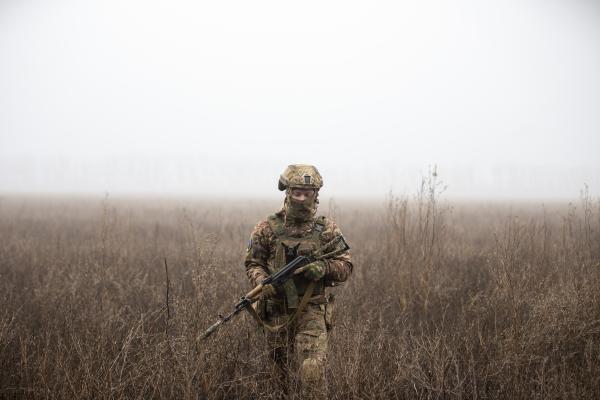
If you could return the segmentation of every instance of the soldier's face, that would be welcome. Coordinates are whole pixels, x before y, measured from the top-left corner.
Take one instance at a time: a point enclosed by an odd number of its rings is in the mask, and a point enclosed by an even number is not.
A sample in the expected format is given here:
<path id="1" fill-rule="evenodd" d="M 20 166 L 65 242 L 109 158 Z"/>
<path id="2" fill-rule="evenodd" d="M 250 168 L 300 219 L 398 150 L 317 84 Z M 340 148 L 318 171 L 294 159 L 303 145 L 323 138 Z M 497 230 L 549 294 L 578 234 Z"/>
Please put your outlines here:
<path id="1" fill-rule="evenodd" d="M 306 199 L 311 199 L 313 198 L 315 194 L 315 190 L 313 189 L 306 189 L 294 188 L 291 193 L 291 197 L 295 200 L 299 201 L 303 201 Z"/>

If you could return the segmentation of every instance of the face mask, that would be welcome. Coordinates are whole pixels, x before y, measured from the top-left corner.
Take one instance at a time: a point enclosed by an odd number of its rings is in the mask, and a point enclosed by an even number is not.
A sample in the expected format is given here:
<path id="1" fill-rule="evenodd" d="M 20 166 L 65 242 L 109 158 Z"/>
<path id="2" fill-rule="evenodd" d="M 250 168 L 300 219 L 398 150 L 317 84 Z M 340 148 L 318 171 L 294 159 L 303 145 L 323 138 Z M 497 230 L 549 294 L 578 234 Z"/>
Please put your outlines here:
<path id="1" fill-rule="evenodd" d="M 295 223 L 299 223 L 306 222 L 310 221 L 313 217 L 316 206 L 314 198 L 310 199 L 306 199 L 302 201 L 295 200 L 288 194 L 286 204 L 286 215 L 288 219 Z"/>

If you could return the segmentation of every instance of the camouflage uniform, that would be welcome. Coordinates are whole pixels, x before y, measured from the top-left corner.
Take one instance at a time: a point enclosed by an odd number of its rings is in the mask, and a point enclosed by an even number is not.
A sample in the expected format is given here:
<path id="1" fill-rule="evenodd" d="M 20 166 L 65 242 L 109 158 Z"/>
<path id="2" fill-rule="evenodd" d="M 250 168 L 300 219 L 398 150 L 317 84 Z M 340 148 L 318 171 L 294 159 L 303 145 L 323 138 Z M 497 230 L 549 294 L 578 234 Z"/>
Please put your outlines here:
<path id="1" fill-rule="evenodd" d="M 327 348 L 327 339 L 328 322 L 325 317 L 331 309 L 332 304 L 327 304 L 325 288 L 347 280 L 353 268 L 348 251 L 336 257 L 325 261 L 324 276 L 314 283 L 314 289 L 308 305 L 296 317 L 290 324 L 276 331 L 264 330 L 276 368 L 284 377 L 290 367 L 298 372 L 302 387 L 324 392 L 324 365 Z M 254 287 L 270 274 L 276 271 L 297 255 L 306 255 L 341 234 L 340 230 L 332 220 L 324 217 L 315 217 L 313 213 L 310 217 L 300 221 L 288 218 L 287 198 L 282 210 L 257 224 L 252 232 L 245 261 L 246 273 L 251 283 Z M 310 281 L 301 275 L 297 275 L 283 287 L 278 289 L 276 296 L 259 302 L 256 310 L 266 324 L 273 326 L 285 324 L 296 311 L 300 297 L 304 296 Z"/>

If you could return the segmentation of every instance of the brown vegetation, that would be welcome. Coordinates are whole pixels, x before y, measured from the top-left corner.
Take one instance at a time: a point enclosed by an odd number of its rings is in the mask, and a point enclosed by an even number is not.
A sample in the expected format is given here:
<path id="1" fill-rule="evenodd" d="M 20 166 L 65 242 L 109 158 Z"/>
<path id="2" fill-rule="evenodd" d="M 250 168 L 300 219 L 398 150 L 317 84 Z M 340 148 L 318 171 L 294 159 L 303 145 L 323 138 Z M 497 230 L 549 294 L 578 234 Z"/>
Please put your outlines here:
<path id="1" fill-rule="evenodd" d="M 415 197 L 389 196 L 386 204 L 322 203 L 321 212 L 333 214 L 351 244 L 355 270 L 350 280 L 337 290 L 336 328 L 332 331 L 328 364 L 329 397 L 333 398 L 468 399 L 489 398 L 522 399 L 589 399 L 600 398 L 600 204 L 592 202 L 585 191 L 576 204 L 530 204 L 438 203 L 439 186 L 432 175 Z M 11 197 L 0 199 L 0 398 L 216 398 L 280 398 L 267 370 L 267 356 L 255 324 L 243 314 L 196 349 L 194 338 L 220 314 L 229 311 L 238 296 L 249 289 L 242 266 L 246 240 L 254 223 L 278 207 L 277 203 L 167 200 L 23 198 Z M 167 314 L 164 257 L 168 261 L 170 285 L 169 309 Z"/>

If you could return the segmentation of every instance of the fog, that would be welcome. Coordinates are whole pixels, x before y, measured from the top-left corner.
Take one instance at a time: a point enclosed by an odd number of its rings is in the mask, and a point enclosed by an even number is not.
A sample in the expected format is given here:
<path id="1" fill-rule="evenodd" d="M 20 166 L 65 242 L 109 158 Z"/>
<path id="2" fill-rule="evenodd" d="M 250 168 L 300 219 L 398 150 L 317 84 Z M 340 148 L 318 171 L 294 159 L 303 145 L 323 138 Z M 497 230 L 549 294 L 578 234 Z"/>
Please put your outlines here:
<path id="1" fill-rule="evenodd" d="M 325 178 L 324 196 L 381 197 L 391 190 L 400 193 L 413 192 L 429 169 L 436 166 L 451 198 L 576 198 L 587 184 L 592 195 L 600 195 L 600 3 L 591 1 L 423 1 L 415 2 L 147 1 L 4 1 L 0 5 L 0 193 L 95 193 L 277 196 L 277 177 L 289 163 L 315 163 Z"/>

